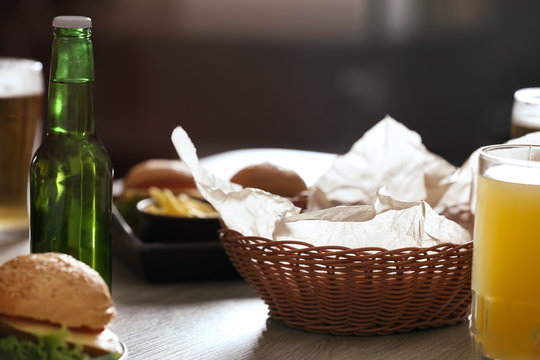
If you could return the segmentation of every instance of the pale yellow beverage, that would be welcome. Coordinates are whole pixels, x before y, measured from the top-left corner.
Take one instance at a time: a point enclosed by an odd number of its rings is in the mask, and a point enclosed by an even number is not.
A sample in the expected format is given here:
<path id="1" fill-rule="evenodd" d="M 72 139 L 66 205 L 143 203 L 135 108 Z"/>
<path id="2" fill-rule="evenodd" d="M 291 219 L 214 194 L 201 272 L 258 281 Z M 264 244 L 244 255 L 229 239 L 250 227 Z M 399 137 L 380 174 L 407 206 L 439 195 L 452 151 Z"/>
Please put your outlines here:
<path id="1" fill-rule="evenodd" d="M 479 176 L 474 238 L 473 273 L 472 279 L 473 299 L 471 330 L 478 351 L 491 359 L 540 359 L 540 167 L 519 167 L 512 165 L 496 164 Z"/>

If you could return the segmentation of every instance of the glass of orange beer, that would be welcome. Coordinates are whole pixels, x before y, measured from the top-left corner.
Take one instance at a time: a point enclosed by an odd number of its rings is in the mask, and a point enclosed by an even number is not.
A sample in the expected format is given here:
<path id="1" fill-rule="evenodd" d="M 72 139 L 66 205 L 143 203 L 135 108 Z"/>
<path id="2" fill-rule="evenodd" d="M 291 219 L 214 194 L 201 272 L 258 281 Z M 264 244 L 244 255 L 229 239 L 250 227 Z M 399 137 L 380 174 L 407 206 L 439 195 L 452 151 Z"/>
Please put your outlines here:
<path id="1" fill-rule="evenodd" d="M 540 359 L 540 146 L 526 145 L 495 145 L 482 148 L 480 152 L 474 239 L 474 249 L 472 275 L 472 286 L 473 298 L 471 320 L 471 332 L 477 357 L 484 359 Z"/>
<path id="2" fill-rule="evenodd" d="M 42 105 L 44 89 L 42 70 L 42 64 L 35 60 L 12 58 L 0 58 L 0 240 L 28 237 L 28 220 L 27 201 L 29 169 L 32 154 L 40 139 L 40 134 L 42 125 L 43 109 Z"/>

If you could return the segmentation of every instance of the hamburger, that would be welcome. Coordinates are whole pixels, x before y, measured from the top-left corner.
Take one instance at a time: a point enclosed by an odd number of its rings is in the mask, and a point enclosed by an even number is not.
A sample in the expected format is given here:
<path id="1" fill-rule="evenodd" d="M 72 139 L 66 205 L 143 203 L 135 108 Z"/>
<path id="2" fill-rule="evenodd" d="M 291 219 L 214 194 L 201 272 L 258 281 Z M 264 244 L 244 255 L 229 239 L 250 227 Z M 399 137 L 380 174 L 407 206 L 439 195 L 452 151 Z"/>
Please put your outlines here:
<path id="1" fill-rule="evenodd" d="M 40 359 L 47 360 L 92 359 L 98 357 L 102 359 L 119 359 L 125 350 L 116 335 L 107 327 L 117 314 L 114 307 L 108 286 L 98 273 L 87 265 L 66 254 L 54 253 L 40 253 L 20 256 L 13 259 L 0 266 L 0 359 Z"/>
<path id="2" fill-rule="evenodd" d="M 306 205 L 308 187 L 304 181 L 296 171 L 266 162 L 248 166 L 240 170 L 231 177 L 230 181 L 245 187 L 257 188 L 279 196 L 288 198 L 297 206 L 305 209 Z"/>
<path id="3" fill-rule="evenodd" d="M 184 193 L 192 197 L 202 198 L 196 187 L 194 179 L 186 165 L 181 160 L 167 159 L 150 159 L 139 163 L 130 168 L 123 180 L 123 185 L 121 193 L 115 200 L 118 209 L 128 223 L 133 224 L 136 222 L 136 204 L 141 200 L 150 197 L 150 188 L 156 188 L 162 190 L 169 189 L 173 194 L 178 195 Z"/>

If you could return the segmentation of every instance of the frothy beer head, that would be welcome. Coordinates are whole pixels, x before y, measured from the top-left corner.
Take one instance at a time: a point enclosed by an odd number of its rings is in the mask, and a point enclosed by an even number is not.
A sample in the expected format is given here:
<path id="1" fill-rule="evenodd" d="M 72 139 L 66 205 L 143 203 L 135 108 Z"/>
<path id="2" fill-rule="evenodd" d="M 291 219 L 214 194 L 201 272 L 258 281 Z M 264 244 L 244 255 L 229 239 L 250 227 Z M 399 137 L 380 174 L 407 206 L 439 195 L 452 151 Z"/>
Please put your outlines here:
<path id="1" fill-rule="evenodd" d="M 37 95 L 43 93 L 44 87 L 41 69 L 42 71 L 42 66 L 41 62 L 25 59 L 0 58 L 0 98 L 7 98 Z"/>

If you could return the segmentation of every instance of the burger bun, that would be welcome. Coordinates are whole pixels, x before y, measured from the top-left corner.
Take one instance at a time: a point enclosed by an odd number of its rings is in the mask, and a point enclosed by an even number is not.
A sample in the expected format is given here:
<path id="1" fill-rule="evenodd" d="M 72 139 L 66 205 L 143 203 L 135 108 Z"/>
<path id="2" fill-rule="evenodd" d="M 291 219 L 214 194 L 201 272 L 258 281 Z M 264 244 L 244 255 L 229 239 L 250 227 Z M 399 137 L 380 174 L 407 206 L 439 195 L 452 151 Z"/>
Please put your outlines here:
<path id="1" fill-rule="evenodd" d="M 165 159 L 149 159 L 134 166 L 129 170 L 124 179 L 123 185 L 125 191 L 132 189 L 138 189 L 143 191 L 147 190 L 151 187 L 164 188 L 170 189 L 173 193 L 190 192 L 196 189 L 195 181 L 186 165 L 181 160 Z"/>
<path id="2" fill-rule="evenodd" d="M 308 189 L 304 181 L 296 171 L 282 167 L 267 162 L 248 166 L 240 170 L 230 178 L 231 182 L 247 187 L 262 189 L 273 194 L 289 198 L 294 197 Z"/>
<path id="3" fill-rule="evenodd" d="M 98 272 L 67 254 L 53 253 L 42 253 L 19 256 L 7 262 L 0 267 L 0 314 L 34 319 L 76 328 L 83 327 L 94 329 L 104 328 L 116 315 L 108 286 Z"/>

